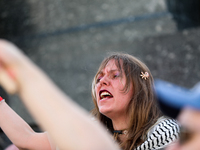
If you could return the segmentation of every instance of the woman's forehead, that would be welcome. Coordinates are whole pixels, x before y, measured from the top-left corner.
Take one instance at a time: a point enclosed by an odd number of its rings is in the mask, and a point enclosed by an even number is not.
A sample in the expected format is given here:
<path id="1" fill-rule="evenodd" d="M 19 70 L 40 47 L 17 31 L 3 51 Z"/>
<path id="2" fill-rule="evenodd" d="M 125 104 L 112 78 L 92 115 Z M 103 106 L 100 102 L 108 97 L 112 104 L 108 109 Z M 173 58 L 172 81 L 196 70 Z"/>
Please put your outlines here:
<path id="1" fill-rule="evenodd" d="M 110 69 L 110 68 L 114 69 L 118 69 L 117 65 L 115 64 L 117 63 L 116 60 L 113 59 L 109 61 L 108 62 L 105 66 L 104 69 L 108 69 L 106 68 Z"/>
<path id="2" fill-rule="evenodd" d="M 121 62 L 116 61 L 118 60 L 113 59 L 111 60 L 110 60 L 103 66 L 102 67 L 100 71 L 101 72 L 103 72 L 107 70 L 109 71 L 110 70 L 116 70 L 121 71 L 122 66 L 121 68 Z"/>
<path id="3" fill-rule="evenodd" d="M 118 64 L 118 61 L 114 59 L 111 59 L 113 60 L 109 60 L 104 66 L 102 66 L 97 74 L 97 75 L 102 74 L 106 73 L 104 72 L 109 72 L 110 73 L 118 71 L 123 72 L 123 70 L 120 70 L 123 68 L 119 66 L 121 64 Z"/>

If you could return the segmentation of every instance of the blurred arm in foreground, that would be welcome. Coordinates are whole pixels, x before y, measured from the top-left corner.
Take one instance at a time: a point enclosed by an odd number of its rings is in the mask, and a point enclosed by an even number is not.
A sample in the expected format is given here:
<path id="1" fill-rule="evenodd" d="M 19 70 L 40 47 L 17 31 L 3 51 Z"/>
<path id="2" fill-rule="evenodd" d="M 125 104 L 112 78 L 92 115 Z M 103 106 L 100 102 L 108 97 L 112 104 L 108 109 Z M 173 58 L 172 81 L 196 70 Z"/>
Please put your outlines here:
<path id="1" fill-rule="evenodd" d="M 60 149 L 72 149 L 103 150 L 117 150 L 118 148 L 111 137 L 101 125 L 91 120 L 89 114 L 83 109 L 76 104 L 55 85 L 43 72 L 15 46 L 7 41 L 1 40 L 0 43 L 0 83 L 10 94 L 17 93 L 23 102 L 42 129 L 48 132 L 50 136 L 58 147 Z M 34 140 L 37 144 L 29 145 L 28 149 L 42 149 L 41 146 L 37 147 L 43 141 L 47 142 L 49 147 L 46 133 L 37 134 L 14 112 L 10 108 L 6 103 L 2 102 L 0 105 L 0 126 L 12 141 L 15 144 L 19 138 L 22 138 L 23 143 L 33 143 Z M 14 127 L 13 123 L 18 123 L 18 125 Z M 18 147 L 25 148 L 24 146 Z M 26 130 L 22 129 L 26 127 Z M 34 138 L 40 136 L 40 138 Z M 36 147 L 32 148 L 32 145 Z"/>

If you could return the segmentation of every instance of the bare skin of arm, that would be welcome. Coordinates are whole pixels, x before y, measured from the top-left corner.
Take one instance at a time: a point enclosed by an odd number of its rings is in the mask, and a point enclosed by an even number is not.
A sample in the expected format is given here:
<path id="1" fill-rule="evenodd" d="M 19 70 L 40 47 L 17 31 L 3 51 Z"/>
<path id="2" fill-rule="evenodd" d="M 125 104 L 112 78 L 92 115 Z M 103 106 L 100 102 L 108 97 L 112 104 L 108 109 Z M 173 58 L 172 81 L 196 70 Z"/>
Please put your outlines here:
<path id="1" fill-rule="evenodd" d="M 41 150 L 48 149 L 52 149 L 48 140 L 47 133 L 43 132 L 44 133 L 38 133 L 34 132 L 30 126 L 18 115 L 4 102 L 3 101 L 0 105 L 0 126 L 4 132 L 10 139 L 15 145 L 17 147 L 20 149 L 36 149 Z"/>
<path id="2" fill-rule="evenodd" d="M 28 109 L 37 122 L 42 128 L 43 130 L 47 131 L 59 149 L 67 149 L 80 150 L 84 149 L 91 150 L 111 150 L 115 150 L 119 149 L 105 129 L 98 123 L 93 122 L 90 118 L 88 112 L 83 109 L 76 104 L 55 85 L 43 72 L 22 53 L 13 45 L 6 41 L 0 40 L 0 70 L 7 72 L 7 77 L 13 82 L 16 88 L 17 92 Z M 27 132 L 26 137 L 30 137 L 27 139 L 27 143 L 34 141 L 38 142 L 44 141 L 48 143 L 47 136 L 44 134 L 33 134 L 30 128 L 26 126 Z M 5 119 L 2 128 L 9 128 L 9 124 Z M 11 140 L 14 133 L 7 133 Z M 5 89 L 9 89 L 6 84 L 2 84 Z M 1 107 L 7 107 L 3 102 Z M 33 147 L 28 149 L 38 149 Z M 15 116 L 12 118 L 17 119 Z M 17 140 L 13 138 L 14 141 Z"/>

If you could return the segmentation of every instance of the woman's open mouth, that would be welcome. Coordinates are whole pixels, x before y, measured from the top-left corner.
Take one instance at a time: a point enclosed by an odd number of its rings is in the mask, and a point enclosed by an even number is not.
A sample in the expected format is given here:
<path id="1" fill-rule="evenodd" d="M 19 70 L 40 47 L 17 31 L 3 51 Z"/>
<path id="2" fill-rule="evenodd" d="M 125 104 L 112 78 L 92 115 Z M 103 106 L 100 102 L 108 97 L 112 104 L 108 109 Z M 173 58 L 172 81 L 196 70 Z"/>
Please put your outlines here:
<path id="1" fill-rule="evenodd" d="M 111 98 L 114 96 L 109 92 L 107 90 L 103 90 L 99 92 L 100 101 L 101 100 Z"/>

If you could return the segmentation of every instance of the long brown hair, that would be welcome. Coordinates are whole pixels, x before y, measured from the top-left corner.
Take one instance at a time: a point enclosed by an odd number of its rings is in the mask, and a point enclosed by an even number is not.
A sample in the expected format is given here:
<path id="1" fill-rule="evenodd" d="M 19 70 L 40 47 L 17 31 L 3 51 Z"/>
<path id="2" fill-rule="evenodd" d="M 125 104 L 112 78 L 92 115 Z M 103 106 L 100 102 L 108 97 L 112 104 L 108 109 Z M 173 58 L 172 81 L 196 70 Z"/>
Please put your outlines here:
<path id="1" fill-rule="evenodd" d="M 128 107 L 127 112 L 130 118 L 130 122 L 129 123 L 127 139 L 123 142 L 118 141 L 121 147 L 125 150 L 131 150 L 135 148 L 144 142 L 147 132 L 152 125 L 157 121 L 161 114 L 157 105 L 156 102 L 153 89 L 153 78 L 148 68 L 145 64 L 135 57 L 128 54 L 114 53 L 108 57 L 103 60 L 94 78 L 92 85 L 92 96 L 95 107 L 92 112 L 99 120 L 101 122 L 106 126 L 112 134 L 114 129 L 113 130 L 112 120 L 99 112 L 96 99 L 95 90 L 96 80 L 97 76 L 101 70 L 105 68 L 106 64 L 111 60 L 115 60 L 116 65 L 120 71 L 124 71 L 126 78 L 126 83 L 124 89 L 125 92 L 129 90 L 132 83 L 134 91 L 131 100 Z M 150 76 L 146 80 L 141 78 L 141 72 L 148 72 Z"/>

